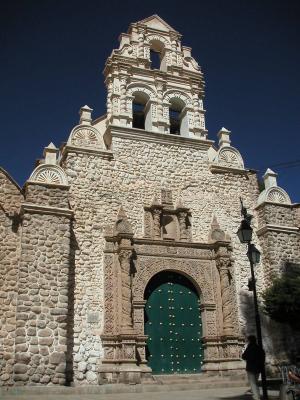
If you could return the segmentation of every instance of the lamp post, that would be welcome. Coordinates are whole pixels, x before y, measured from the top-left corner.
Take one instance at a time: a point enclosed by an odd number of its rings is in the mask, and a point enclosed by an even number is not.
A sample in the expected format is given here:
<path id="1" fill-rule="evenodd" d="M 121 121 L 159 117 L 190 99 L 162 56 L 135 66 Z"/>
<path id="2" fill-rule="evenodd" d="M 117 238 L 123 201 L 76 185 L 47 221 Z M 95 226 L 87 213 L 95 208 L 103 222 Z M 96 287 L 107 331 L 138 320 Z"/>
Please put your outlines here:
<path id="1" fill-rule="evenodd" d="M 239 228 L 237 234 L 241 243 L 247 244 L 247 255 L 250 263 L 251 277 L 251 286 L 253 291 L 253 295 L 255 315 L 256 328 L 258 345 L 263 349 L 260 315 L 259 315 L 257 295 L 256 287 L 256 283 L 254 270 L 254 266 L 260 262 L 260 252 L 256 249 L 255 245 L 251 243 L 253 230 L 251 226 L 252 215 L 248 214 L 246 209 L 243 204 L 242 199 L 241 200 L 241 212 L 243 219 Z M 265 362 L 261 372 L 262 383 L 263 397 L 264 400 L 268 400 L 267 386 L 265 368 Z"/>

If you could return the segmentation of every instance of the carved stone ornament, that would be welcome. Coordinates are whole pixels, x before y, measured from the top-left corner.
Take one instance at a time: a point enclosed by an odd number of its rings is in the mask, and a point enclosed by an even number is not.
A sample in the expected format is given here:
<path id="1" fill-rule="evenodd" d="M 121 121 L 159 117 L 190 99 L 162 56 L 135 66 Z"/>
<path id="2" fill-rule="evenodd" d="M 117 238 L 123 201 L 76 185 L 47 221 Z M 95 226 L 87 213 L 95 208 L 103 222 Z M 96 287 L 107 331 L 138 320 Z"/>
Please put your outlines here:
<path id="1" fill-rule="evenodd" d="M 38 166 L 37 166 L 33 172 L 32 173 L 28 181 L 30 182 L 50 184 L 61 185 L 68 185 L 67 177 L 63 169 L 60 167 L 56 165 L 48 164 L 42 164 Z"/>
<path id="2" fill-rule="evenodd" d="M 144 208 L 144 237 L 155 239 L 174 240 L 180 240 L 185 241 L 190 240 L 190 230 L 191 225 L 190 220 L 190 214 L 189 209 L 183 206 L 180 197 L 178 200 L 175 207 L 174 206 L 172 198 L 172 190 L 162 189 L 161 192 L 161 200 L 159 201 L 155 195 L 150 206 Z"/>
<path id="3" fill-rule="evenodd" d="M 131 298 L 132 298 L 131 275 L 130 266 L 132 251 L 129 249 L 123 249 L 121 248 L 118 253 L 119 260 L 121 269 L 121 282 L 122 304 L 122 312 L 121 317 L 122 321 L 121 326 L 121 333 L 127 333 L 132 332 L 133 328 L 132 313 L 132 303 Z"/>
<path id="4" fill-rule="evenodd" d="M 132 227 L 122 206 L 121 206 L 118 212 L 117 219 L 117 220 L 115 224 L 114 233 L 117 235 L 127 234 L 128 235 L 133 235 Z"/>
<path id="5" fill-rule="evenodd" d="M 134 94 L 139 92 L 144 93 L 148 96 L 148 98 L 152 100 L 156 100 L 157 98 L 157 94 L 154 90 L 146 85 L 136 84 L 130 84 L 132 85 L 128 85 L 126 92 L 127 92 L 127 96 L 133 96 Z"/>
<path id="6" fill-rule="evenodd" d="M 214 303 L 214 291 L 212 285 L 212 278 L 210 269 L 205 264 L 201 265 L 201 260 L 180 260 L 164 258 L 160 258 L 152 259 L 144 258 L 139 261 L 139 266 L 134 278 L 133 285 L 134 301 L 144 301 L 144 292 L 148 283 L 153 276 L 163 271 L 173 271 L 178 272 L 190 277 L 196 287 L 201 293 L 202 301 L 206 303 Z"/>
<path id="7" fill-rule="evenodd" d="M 275 186 L 277 187 L 271 187 L 267 189 L 260 193 L 260 195 L 258 199 L 258 205 L 264 202 L 270 202 L 280 204 L 291 204 L 291 201 L 289 196 L 282 188 Z"/>
<path id="8" fill-rule="evenodd" d="M 224 166 L 243 169 L 244 167 L 244 163 L 242 158 L 240 154 L 237 149 L 227 146 L 229 147 L 222 147 L 218 152 L 216 160 L 217 163 Z"/>
<path id="9" fill-rule="evenodd" d="M 68 141 L 68 145 L 82 147 L 102 147 L 101 142 L 99 136 L 100 135 L 97 129 L 92 126 L 88 125 L 78 125 L 72 130 Z"/>
<path id="10" fill-rule="evenodd" d="M 230 275 L 231 262 L 230 259 L 223 259 L 221 258 L 217 260 L 217 267 L 219 271 L 220 276 L 221 292 L 222 299 L 223 321 L 223 331 L 225 335 L 233 335 L 233 313 L 234 309 L 233 300 L 233 293 L 231 288 Z"/>
<path id="11" fill-rule="evenodd" d="M 195 59 L 192 57 L 188 57 L 188 56 L 183 58 L 183 66 L 190 70 L 199 71 L 199 66 Z"/>
<path id="12" fill-rule="evenodd" d="M 222 241 L 226 239 L 226 237 L 225 232 L 221 229 L 219 224 L 215 216 L 213 218 L 209 235 L 209 239 L 215 241 Z"/>
<path id="13" fill-rule="evenodd" d="M 166 47 L 169 47 L 171 45 L 170 41 L 161 35 L 150 34 L 145 37 L 145 41 L 148 45 L 149 44 L 154 41 L 164 43 L 162 44 Z"/>
<path id="14" fill-rule="evenodd" d="M 170 103 L 171 100 L 175 98 L 177 98 L 183 101 L 186 107 L 187 106 L 192 106 L 192 99 L 185 93 L 178 90 L 171 90 L 167 92 L 166 92 L 164 97 L 163 99 L 164 103 Z"/>

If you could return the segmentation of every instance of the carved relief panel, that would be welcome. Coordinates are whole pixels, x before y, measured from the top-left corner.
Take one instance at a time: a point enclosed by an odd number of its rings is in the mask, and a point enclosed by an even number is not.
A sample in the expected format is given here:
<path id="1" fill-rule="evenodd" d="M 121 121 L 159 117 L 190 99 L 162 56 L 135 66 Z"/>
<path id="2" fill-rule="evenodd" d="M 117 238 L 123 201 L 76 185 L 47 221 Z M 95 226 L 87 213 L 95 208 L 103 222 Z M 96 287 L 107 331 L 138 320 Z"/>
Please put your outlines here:
<path id="1" fill-rule="evenodd" d="M 187 241 L 191 239 L 191 215 L 189 209 L 184 207 L 180 202 L 174 207 L 171 190 L 161 190 L 161 202 L 154 198 L 151 205 L 144 207 L 144 237 L 154 239 L 158 239 L 180 241 Z"/>

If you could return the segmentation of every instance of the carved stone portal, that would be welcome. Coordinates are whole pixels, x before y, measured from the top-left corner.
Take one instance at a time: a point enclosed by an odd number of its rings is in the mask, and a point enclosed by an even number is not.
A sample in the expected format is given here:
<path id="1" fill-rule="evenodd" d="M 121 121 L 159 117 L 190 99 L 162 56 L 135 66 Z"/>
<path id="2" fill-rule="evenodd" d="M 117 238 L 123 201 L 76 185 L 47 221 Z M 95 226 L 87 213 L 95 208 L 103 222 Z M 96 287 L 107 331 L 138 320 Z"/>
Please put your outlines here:
<path id="1" fill-rule="evenodd" d="M 144 298 L 145 289 L 153 276 L 163 271 L 172 271 L 182 274 L 192 281 L 199 294 L 203 326 L 203 339 L 205 356 L 203 372 L 241 370 L 239 355 L 243 342 L 239 335 L 237 321 L 237 306 L 234 293 L 234 284 L 230 242 L 225 240 L 206 243 L 192 243 L 187 241 L 187 236 L 181 234 L 172 240 L 164 238 L 161 229 L 162 225 L 161 215 L 172 209 L 156 202 L 145 212 L 151 212 L 152 234 L 143 238 L 134 238 L 131 227 L 124 210 L 121 208 L 112 234 L 106 236 L 106 247 L 104 252 L 105 280 L 105 309 L 104 330 L 102 337 L 105 355 L 98 369 L 101 382 L 139 382 L 151 376 L 151 369 L 147 366 L 146 347 L 147 338 L 144 334 L 144 309 L 146 302 Z M 178 226 L 182 223 L 183 213 L 188 214 L 188 210 L 181 207 L 175 215 L 179 217 Z M 160 237 L 157 237 L 158 230 L 153 228 L 158 219 L 155 210 L 160 212 Z"/>

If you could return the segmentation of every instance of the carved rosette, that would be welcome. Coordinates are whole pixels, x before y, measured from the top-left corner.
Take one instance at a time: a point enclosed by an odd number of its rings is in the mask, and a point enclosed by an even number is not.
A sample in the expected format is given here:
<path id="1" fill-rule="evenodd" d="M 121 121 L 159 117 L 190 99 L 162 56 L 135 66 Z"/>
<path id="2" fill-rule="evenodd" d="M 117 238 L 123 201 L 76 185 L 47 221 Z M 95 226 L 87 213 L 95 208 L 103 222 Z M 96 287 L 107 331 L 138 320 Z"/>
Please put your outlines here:
<path id="1" fill-rule="evenodd" d="M 223 320 L 223 331 L 224 335 L 229 335 L 227 336 L 233 335 L 233 313 L 234 309 L 233 300 L 233 295 L 231 285 L 230 272 L 231 262 L 229 258 L 225 259 L 219 258 L 217 261 L 217 266 L 219 273 L 220 277 L 221 291 L 222 300 Z"/>

